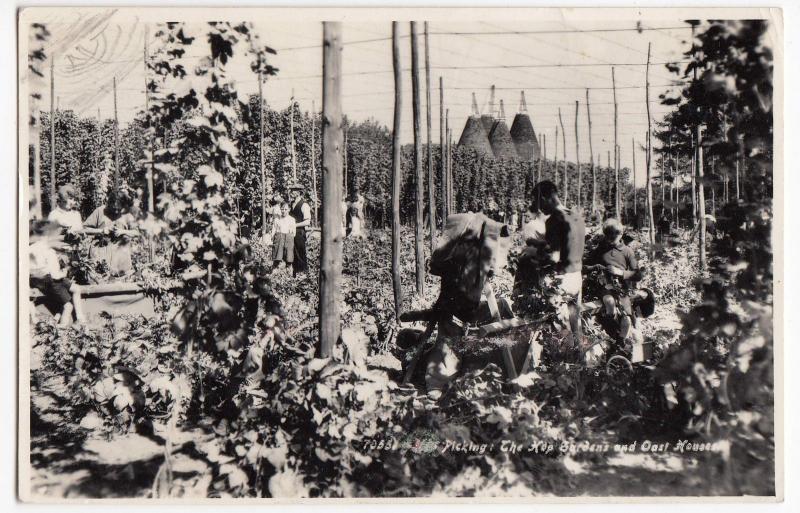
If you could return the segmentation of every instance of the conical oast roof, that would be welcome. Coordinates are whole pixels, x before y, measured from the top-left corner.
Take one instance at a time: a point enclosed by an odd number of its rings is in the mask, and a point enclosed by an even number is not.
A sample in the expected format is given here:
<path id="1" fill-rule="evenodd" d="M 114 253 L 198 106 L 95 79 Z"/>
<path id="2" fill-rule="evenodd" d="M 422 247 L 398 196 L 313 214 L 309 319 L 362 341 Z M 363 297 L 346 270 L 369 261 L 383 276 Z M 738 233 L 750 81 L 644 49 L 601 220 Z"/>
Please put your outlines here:
<path id="1" fill-rule="evenodd" d="M 494 117 L 490 114 L 483 114 L 480 118 L 481 123 L 486 134 L 490 134 L 493 128 L 495 121 Z"/>
<path id="2" fill-rule="evenodd" d="M 495 158 L 504 159 L 517 159 L 518 155 L 508 127 L 504 120 L 500 119 L 495 123 L 489 136 L 489 141 Z"/>
<path id="3" fill-rule="evenodd" d="M 470 116 L 467 121 L 458 143 L 458 147 L 465 147 L 493 156 L 492 147 L 488 138 L 487 133 L 484 129 L 481 120 L 478 116 Z"/>
<path id="4" fill-rule="evenodd" d="M 541 149 L 536 134 L 529 116 L 527 113 L 518 113 L 515 117 L 510 130 L 510 134 L 514 142 L 519 157 L 524 160 L 537 160 L 541 158 Z"/>

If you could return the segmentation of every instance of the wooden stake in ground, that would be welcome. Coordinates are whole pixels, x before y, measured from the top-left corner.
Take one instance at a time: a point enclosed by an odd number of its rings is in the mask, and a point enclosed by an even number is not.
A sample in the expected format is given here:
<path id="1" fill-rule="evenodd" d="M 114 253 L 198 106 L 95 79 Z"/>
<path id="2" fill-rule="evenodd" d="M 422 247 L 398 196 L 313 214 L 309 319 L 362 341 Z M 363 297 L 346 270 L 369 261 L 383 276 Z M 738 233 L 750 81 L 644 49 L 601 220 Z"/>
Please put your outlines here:
<path id="1" fill-rule="evenodd" d="M 647 137 L 647 145 L 646 168 L 647 175 L 646 190 L 648 222 L 649 238 L 651 252 L 651 256 L 655 243 L 655 224 L 653 214 L 653 205 L 651 175 L 652 143 L 651 138 L 652 131 L 651 126 L 651 116 L 649 98 L 649 72 L 650 66 L 651 44 L 648 42 L 648 48 L 646 72 L 646 100 L 648 124 Z M 662 179 L 663 177 L 663 167 L 662 169 Z"/>
<path id="2" fill-rule="evenodd" d="M 558 110 L 559 123 L 561 128 L 562 142 L 562 147 L 564 167 L 563 180 L 563 192 L 564 204 L 567 205 L 569 204 L 569 193 L 568 170 L 568 165 L 567 161 L 566 150 L 565 131 L 560 106 Z"/>
<path id="3" fill-rule="evenodd" d="M 56 205 L 56 184 L 55 161 L 55 125 L 54 94 L 54 56 L 51 60 L 50 107 L 50 173 L 49 196 L 50 210 L 52 211 Z M 116 91 L 116 81 L 114 78 L 114 91 Z M 116 104 L 116 93 L 115 95 L 115 106 Z"/>
<path id="4" fill-rule="evenodd" d="M 614 132 L 615 162 L 615 212 L 617 219 L 622 219 L 621 213 L 620 196 L 619 169 L 619 161 L 617 147 L 618 149 L 618 110 L 616 93 L 615 72 L 615 68 L 612 66 L 612 85 L 614 109 Z"/>
<path id="5" fill-rule="evenodd" d="M 449 186 L 446 170 L 445 138 L 446 134 L 445 129 L 444 100 L 443 83 L 443 79 L 440 75 L 439 79 L 440 99 L 440 155 L 441 199 L 442 205 L 441 212 L 442 224 L 444 227 L 448 213 L 448 207 L 447 202 Z"/>
<path id="6" fill-rule="evenodd" d="M 579 109 L 579 102 L 577 99 L 575 102 L 575 135 L 576 157 L 576 165 L 578 172 L 577 206 L 579 211 L 583 210 L 582 209 L 582 172 L 580 164 L 579 143 L 578 123 Z"/>
<path id="7" fill-rule="evenodd" d="M 423 243 L 424 235 L 423 229 L 424 219 L 424 177 L 422 167 L 420 101 L 419 68 L 418 43 L 416 22 L 411 21 L 410 26 L 411 60 L 412 84 L 412 105 L 413 125 L 415 186 L 415 234 L 416 292 L 420 295 L 424 293 L 424 277 L 425 269 Z"/>
<path id="8" fill-rule="evenodd" d="M 264 141 L 264 105 L 262 85 L 263 80 L 262 73 L 259 71 L 258 78 L 259 110 L 259 153 L 261 200 L 262 235 L 266 233 L 267 227 L 266 187 Z"/>
<path id="9" fill-rule="evenodd" d="M 401 145 L 400 138 L 402 103 L 402 87 L 398 26 L 399 22 L 392 22 L 392 54 L 394 78 L 394 106 L 392 162 L 392 274 L 395 309 L 395 319 L 399 321 L 403 298 L 400 271 L 400 208 L 401 178 Z"/>
<path id="10" fill-rule="evenodd" d="M 315 226 L 318 221 L 318 197 L 317 192 L 316 169 L 315 135 L 315 115 L 316 117 L 315 101 L 312 99 L 311 126 L 311 170 L 312 187 L 313 213 L 313 222 Z"/>
<path id="11" fill-rule="evenodd" d="M 591 212 L 593 213 L 597 211 L 596 198 L 596 174 L 593 149 L 591 128 L 592 128 L 590 109 L 589 89 L 587 87 L 586 92 L 586 108 L 587 112 L 588 134 L 590 154 L 590 170 L 592 179 L 591 198 Z M 599 163 L 599 157 L 598 159 L 598 165 Z"/>
<path id="12" fill-rule="evenodd" d="M 429 207 L 428 212 L 430 230 L 429 235 L 431 255 L 435 249 L 436 235 L 436 205 L 432 151 L 432 137 L 431 135 L 432 127 L 430 68 L 428 25 L 426 20 L 424 27 L 425 61 L 426 91 L 427 156 L 428 194 L 428 203 Z"/>
<path id="13" fill-rule="evenodd" d="M 699 240 L 699 251 L 700 271 L 706 271 L 706 229 L 704 189 L 703 178 L 704 174 L 703 165 L 702 131 L 705 128 L 699 125 L 696 130 L 697 136 L 697 145 L 696 156 L 697 160 L 696 167 L 698 179 L 697 181 L 698 191 Z"/>
<path id="14" fill-rule="evenodd" d="M 323 111 L 322 134 L 322 177 L 323 199 L 319 284 L 320 288 L 319 313 L 319 329 L 320 343 L 317 354 L 321 358 L 331 357 L 334 346 L 340 335 L 340 321 L 337 297 L 340 288 L 342 261 L 341 207 L 342 191 L 340 175 L 342 156 L 341 151 L 343 139 L 342 132 L 341 87 L 341 59 L 342 53 L 341 22 L 323 22 Z"/>
<path id="15" fill-rule="evenodd" d="M 113 83 L 114 127 L 115 160 L 115 166 L 113 178 L 113 186 L 115 191 L 118 192 L 120 184 L 119 182 L 120 178 L 120 159 L 119 136 L 119 124 L 117 110 L 117 96 L 116 77 L 113 77 Z"/>

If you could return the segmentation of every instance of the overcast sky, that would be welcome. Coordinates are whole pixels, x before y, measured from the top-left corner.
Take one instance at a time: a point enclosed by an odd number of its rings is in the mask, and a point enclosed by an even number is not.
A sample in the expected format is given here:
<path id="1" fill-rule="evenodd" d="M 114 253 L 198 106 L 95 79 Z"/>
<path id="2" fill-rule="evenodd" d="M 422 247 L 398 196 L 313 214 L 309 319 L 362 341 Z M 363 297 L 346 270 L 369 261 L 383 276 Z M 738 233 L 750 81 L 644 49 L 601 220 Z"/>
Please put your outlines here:
<path id="1" fill-rule="evenodd" d="M 644 152 L 637 147 L 644 142 L 647 125 L 644 85 L 648 43 L 652 43 L 650 79 L 651 111 L 655 122 L 668 110 L 659 104 L 658 97 L 676 77 L 667 71 L 662 63 L 680 60 L 689 43 L 690 32 L 680 18 L 664 16 L 642 20 L 634 16 L 593 18 L 560 16 L 536 22 L 492 19 L 480 22 L 430 22 L 429 29 L 434 143 L 439 141 L 439 77 L 443 77 L 445 105 L 450 111 L 450 122 L 456 142 L 470 112 L 471 92 L 475 92 L 482 113 L 487 112 L 490 85 L 497 86 L 496 101 L 503 100 L 509 125 L 519 107 L 520 91 L 525 90 L 528 109 L 537 134 L 546 133 L 548 158 L 553 158 L 559 107 L 566 130 L 567 159 L 575 161 L 575 100 L 580 102 L 578 124 L 581 162 L 588 162 L 589 152 L 586 111 L 586 88 L 590 89 L 593 148 L 604 166 L 613 144 L 613 106 L 611 64 L 615 63 L 622 165 L 631 166 L 632 139 L 637 140 L 636 165 L 640 184 L 644 173 Z M 144 44 L 146 33 L 154 50 L 156 26 L 113 11 L 86 14 L 76 9 L 65 16 L 63 12 L 45 18 L 52 35 L 47 54 L 55 57 L 55 93 L 60 109 L 73 109 L 84 116 L 113 117 L 112 79 L 117 76 L 119 119 L 124 125 L 144 106 Z M 343 107 L 346 115 L 356 120 L 374 118 L 389 127 L 393 122 L 393 87 L 390 22 L 343 22 Z M 321 108 L 321 23 L 300 18 L 293 23 L 252 20 L 262 41 L 279 51 L 269 62 L 281 70 L 267 81 L 264 90 L 266 100 L 273 108 L 286 108 L 294 92 L 301 109 Z M 402 140 L 411 142 L 412 121 L 409 23 L 400 23 L 403 76 Z M 241 95 L 257 92 L 257 82 L 246 58 L 235 59 L 229 66 Z M 423 23 L 418 23 L 420 59 L 424 59 Z M 189 55 L 202 55 L 207 46 L 198 39 Z M 43 108 L 49 108 L 49 83 L 45 82 Z M 424 88 L 425 72 L 421 65 L 420 80 Z M 656 30 L 636 31 L 638 21 L 642 27 Z M 559 158 L 564 150 L 559 134 Z M 422 90 L 423 130 L 425 101 Z"/>

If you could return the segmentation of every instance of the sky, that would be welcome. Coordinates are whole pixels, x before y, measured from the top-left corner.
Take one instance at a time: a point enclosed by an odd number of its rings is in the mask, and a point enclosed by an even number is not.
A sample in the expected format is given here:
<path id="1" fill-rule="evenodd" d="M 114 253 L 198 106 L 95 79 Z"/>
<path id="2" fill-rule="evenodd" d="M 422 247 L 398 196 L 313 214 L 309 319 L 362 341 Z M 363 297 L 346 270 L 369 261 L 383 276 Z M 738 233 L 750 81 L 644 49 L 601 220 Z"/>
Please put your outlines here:
<path id="1" fill-rule="evenodd" d="M 608 151 L 613 151 L 614 113 L 611 67 L 615 67 L 618 113 L 618 136 L 622 166 L 631 167 L 635 152 L 637 181 L 643 184 L 645 169 L 644 145 L 647 127 L 645 84 L 648 43 L 651 47 L 650 106 L 654 126 L 668 110 L 657 99 L 678 77 L 668 72 L 663 63 L 683 60 L 683 52 L 690 48 L 690 29 L 677 17 L 604 16 L 600 19 L 562 15 L 537 21 L 495 18 L 483 21 L 431 21 L 428 26 L 431 74 L 432 142 L 439 142 L 439 77 L 444 83 L 444 99 L 456 143 L 471 109 L 471 96 L 474 91 L 481 113 L 488 112 L 489 86 L 496 85 L 496 107 L 502 99 L 509 126 L 520 105 L 520 92 L 524 90 L 528 109 L 537 134 L 546 134 L 548 158 L 553 158 L 560 108 L 565 134 L 567 160 L 575 161 L 575 101 L 579 101 L 578 126 L 581 163 L 590 159 L 585 90 L 589 87 L 594 157 L 606 166 Z M 74 8 L 66 14 L 62 11 L 44 19 L 52 35 L 46 51 L 54 60 L 55 95 L 58 108 L 72 109 L 84 116 L 114 117 L 113 79 L 117 80 L 117 111 L 124 126 L 145 104 L 145 39 L 150 53 L 155 50 L 157 25 L 113 10 L 84 12 Z M 390 22 L 344 21 L 343 28 L 342 100 L 344 113 L 353 120 L 373 118 L 391 128 L 393 119 L 393 80 Z M 286 108 L 293 94 L 302 110 L 321 109 L 322 24 L 299 17 L 291 23 L 260 18 L 252 21 L 261 41 L 278 51 L 269 62 L 280 70 L 264 84 L 265 101 L 273 108 Z M 412 142 L 411 59 L 409 22 L 399 23 L 402 76 L 402 142 Z M 244 56 L 234 60 L 227 66 L 241 96 L 257 92 L 257 80 Z M 423 21 L 418 22 L 423 141 L 425 136 L 425 85 Z M 49 108 L 49 60 L 44 78 L 33 86 L 42 89 L 44 109 Z M 189 51 L 189 60 L 201 55 L 207 47 L 198 39 Z M 558 134 L 559 158 L 563 157 L 562 133 Z M 201 25 L 191 24 L 190 33 Z"/>

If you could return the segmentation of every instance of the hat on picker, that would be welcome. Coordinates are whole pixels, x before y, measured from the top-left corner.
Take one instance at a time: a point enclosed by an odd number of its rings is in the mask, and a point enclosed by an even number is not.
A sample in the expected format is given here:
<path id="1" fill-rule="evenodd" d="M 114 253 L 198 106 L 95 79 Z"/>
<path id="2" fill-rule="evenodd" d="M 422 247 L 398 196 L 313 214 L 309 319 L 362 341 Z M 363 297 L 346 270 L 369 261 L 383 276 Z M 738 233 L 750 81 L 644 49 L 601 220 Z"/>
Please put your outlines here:
<path id="1" fill-rule="evenodd" d="M 298 182 L 291 182 L 288 186 L 288 190 L 292 191 L 294 190 L 298 190 L 302 191 L 306 188 Z"/>

